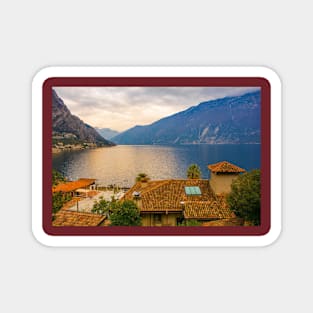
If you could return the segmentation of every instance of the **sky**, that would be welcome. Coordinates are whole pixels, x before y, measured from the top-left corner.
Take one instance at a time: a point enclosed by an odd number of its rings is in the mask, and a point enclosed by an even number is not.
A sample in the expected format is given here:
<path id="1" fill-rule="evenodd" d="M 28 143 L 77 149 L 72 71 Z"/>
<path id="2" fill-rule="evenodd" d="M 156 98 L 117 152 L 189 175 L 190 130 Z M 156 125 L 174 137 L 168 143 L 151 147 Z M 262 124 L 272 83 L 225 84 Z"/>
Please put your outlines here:
<path id="1" fill-rule="evenodd" d="M 54 89 L 62 99 L 73 115 L 76 115 L 86 123 L 94 127 L 103 128 L 110 128 L 121 132 L 137 125 L 148 125 L 162 118 L 184 110 L 192 106 L 197 105 L 202 102 L 228 96 L 235 96 L 254 91 L 259 89 L 259 87 L 54 87 Z"/>

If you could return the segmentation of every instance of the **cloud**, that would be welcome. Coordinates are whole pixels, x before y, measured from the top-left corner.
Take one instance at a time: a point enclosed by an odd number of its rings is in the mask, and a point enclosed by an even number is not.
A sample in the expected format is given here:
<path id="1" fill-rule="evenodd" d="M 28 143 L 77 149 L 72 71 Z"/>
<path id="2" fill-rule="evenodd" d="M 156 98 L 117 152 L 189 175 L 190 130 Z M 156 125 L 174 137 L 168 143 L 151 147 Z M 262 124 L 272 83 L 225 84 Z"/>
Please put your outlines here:
<path id="1" fill-rule="evenodd" d="M 95 127 L 105 128 L 107 127 L 119 131 L 123 131 L 136 125 L 147 125 L 152 123 L 159 119 L 186 109 L 201 102 L 229 96 L 234 96 L 239 95 L 259 89 L 259 87 L 55 87 L 54 89 L 63 100 L 72 113 L 80 118 L 85 122 Z"/>

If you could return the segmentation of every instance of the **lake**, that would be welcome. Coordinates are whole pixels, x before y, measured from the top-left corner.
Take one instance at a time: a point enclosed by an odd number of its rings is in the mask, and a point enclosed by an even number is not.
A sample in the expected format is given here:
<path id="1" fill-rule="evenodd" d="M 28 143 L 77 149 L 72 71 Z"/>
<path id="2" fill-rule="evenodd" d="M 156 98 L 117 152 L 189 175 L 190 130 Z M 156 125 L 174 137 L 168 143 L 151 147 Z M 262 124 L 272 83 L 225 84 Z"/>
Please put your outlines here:
<path id="1" fill-rule="evenodd" d="M 153 179 L 186 178 L 186 172 L 189 165 L 195 163 L 200 166 L 202 174 L 202 178 L 209 178 L 208 164 L 219 162 L 225 160 L 235 164 L 247 170 L 260 168 L 260 144 L 227 145 L 217 144 L 194 144 L 192 145 L 122 145 L 77 151 L 67 151 L 53 155 L 53 168 L 59 171 L 69 180 L 75 180 L 82 177 L 89 178 L 96 178 L 98 184 L 102 185 L 117 184 L 120 186 L 132 186 L 138 173 L 143 172 Z"/>

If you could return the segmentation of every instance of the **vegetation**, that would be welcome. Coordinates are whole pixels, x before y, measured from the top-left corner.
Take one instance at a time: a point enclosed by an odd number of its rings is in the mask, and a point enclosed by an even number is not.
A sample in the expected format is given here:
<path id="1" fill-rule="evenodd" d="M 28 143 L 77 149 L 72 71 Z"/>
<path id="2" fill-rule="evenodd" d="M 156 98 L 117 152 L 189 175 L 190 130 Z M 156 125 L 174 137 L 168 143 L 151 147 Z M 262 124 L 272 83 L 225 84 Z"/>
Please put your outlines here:
<path id="1" fill-rule="evenodd" d="M 64 176 L 59 172 L 53 169 L 52 172 L 52 185 L 54 186 L 62 182 L 65 182 L 66 180 Z"/>
<path id="2" fill-rule="evenodd" d="M 106 215 L 109 217 L 111 212 L 116 208 L 117 204 L 117 200 L 114 196 L 111 197 L 111 201 L 108 201 L 102 198 L 101 196 L 99 201 L 94 201 L 94 203 L 93 207 L 91 211 L 94 213 Z"/>
<path id="3" fill-rule="evenodd" d="M 200 167 L 196 164 L 192 164 L 188 167 L 187 172 L 187 178 L 190 179 L 200 179 L 201 177 L 201 172 Z"/>
<path id="4" fill-rule="evenodd" d="M 118 202 L 113 196 L 111 201 L 106 201 L 101 197 L 99 201 L 95 201 L 91 212 L 95 213 L 105 215 L 110 219 L 111 225 L 116 226 L 141 226 L 141 221 L 140 212 L 135 202 L 129 200 L 122 202 Z"/>
<path id="5" fill-rule="evenodd" d="M 147 174 L 143 173 L 139 173 L 136 178 L 136 182 L 146 182 L 150 180 L 150 179 Z"/>
<path id="6" fill-rule="evenodd" d="M 112 227 L 113 226 L 141 226 L 141 221 L 140 212 L 137 206 L 134 202 L 130 200 L 127 200 L 123 202 L 111 202 L 112 204 L 112 213 L 110 217 Z"/>
<path id="7" fill-rule="evenodd" d="M 251 223 L 253 225 L 260 225 L 260 170 L 257 169 L 243 174 L 239 176 L 236 180 L 234 180 L 231 186 L 231 191 L 227 198 L 227 201 L 229 205 L 231 210 L 233 210 L 236 215 L 245 219 L 245 222 Z"/>
<path id="8" fill-rule="evenodd" d="M 182 221 L 179 225 L 178 223 L 178 226 L 201 226 L 201 223 L 199 221 L 195 220 L 186 220 Z"/>
<path id="9" fill-rule="evenodd" d="M 79 140 L 75 138 L 52 138 L 52 145 L 54 146 L 62 144 L 65 145 L 72 145 L 82 144 L 86 143 L 82 140 Z"/>
<path id="10" fill-rule="evenodd" d="M 52 194 L 52 211 L 54 214 L 58 212 L 63 206 L 66 202 L 70 201 L 72 198 L 70 194 L 64 194 L 60 192 L 57 192 Z"/>
<path id="11" fill-rule="evenodd" d="M 92 210 L 91 210 L 93 213 L 107 215 L 109 218 L 111 206 L 111 202 L 104 200 L 103 197 L 100 197 L 100 200 L 97 202 L 96 200 L 94 203 Z"/>
<path id="12" fill-rule="evenodd" d="M 57 193 L 52 193 L 52 210 L 53 214 L 54 214 L 60 210 L 66 202 L 70 201 L 72 198 L 70 194 L 64 194 L 60 192 L 55 192 Z M 52 172 L 52 185 L 54 186 L 58 185 L 58 184 L 66 181 L 65 177 L 60 173 L 57 171 L 53 169 Z"/>

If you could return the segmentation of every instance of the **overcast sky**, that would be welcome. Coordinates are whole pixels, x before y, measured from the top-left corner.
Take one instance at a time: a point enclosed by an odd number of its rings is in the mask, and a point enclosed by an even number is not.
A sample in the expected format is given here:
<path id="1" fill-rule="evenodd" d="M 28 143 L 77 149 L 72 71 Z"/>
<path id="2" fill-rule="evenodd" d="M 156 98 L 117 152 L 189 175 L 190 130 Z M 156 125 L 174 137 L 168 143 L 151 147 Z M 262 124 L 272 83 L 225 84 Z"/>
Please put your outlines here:
<path id="1" fill-rule="evenodd" d="M 230 96 L 239 95 L 259 89 L 258 87 L 55 87 L 54 89 L 63 100 L 65 104 L 73 114 L 77 116 L 86 123 L 94 127 L 105 128 L 110 128 L 119 131 L 123 131 L 136 125 L 147 125 L 159 119 L 186 109 L 199 103 L 205 101 Z"/>

